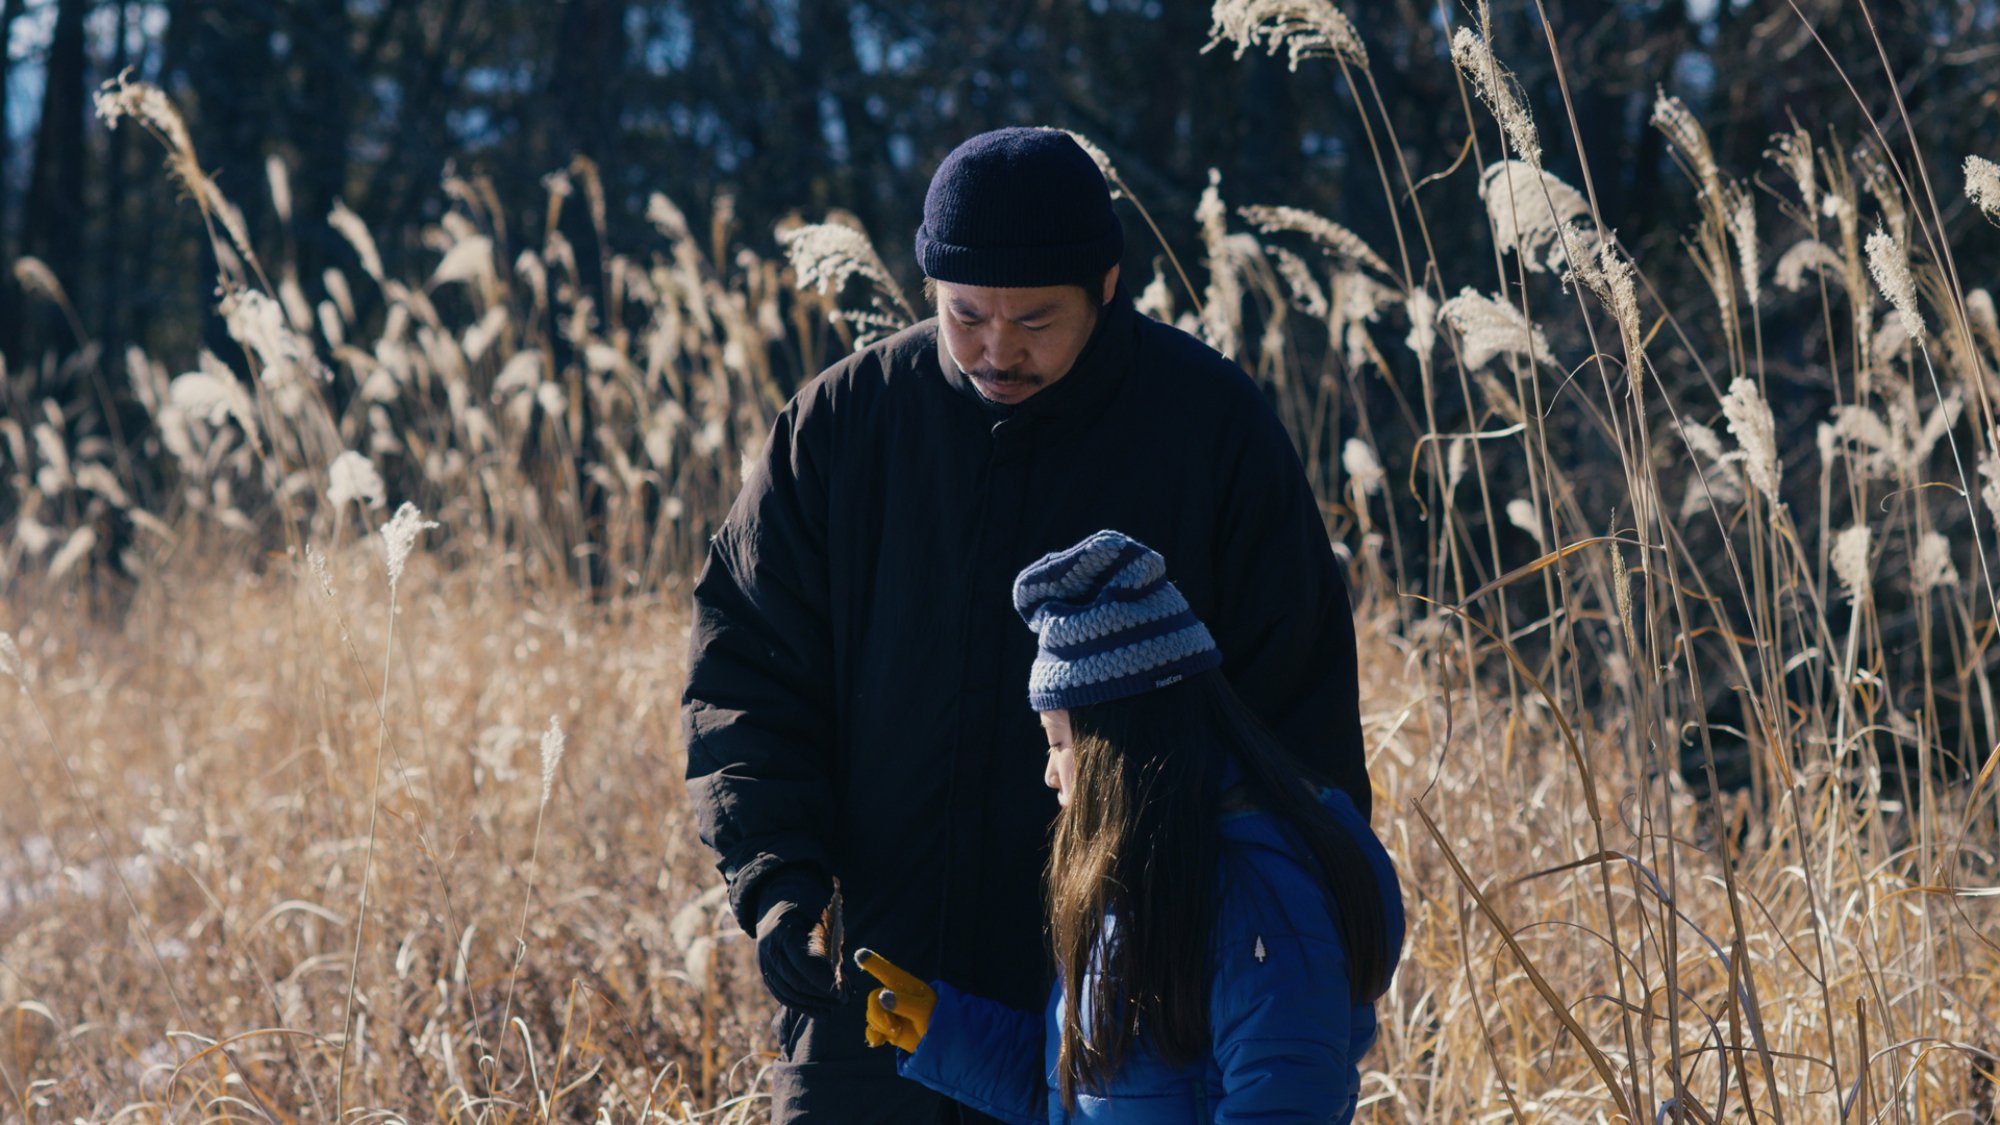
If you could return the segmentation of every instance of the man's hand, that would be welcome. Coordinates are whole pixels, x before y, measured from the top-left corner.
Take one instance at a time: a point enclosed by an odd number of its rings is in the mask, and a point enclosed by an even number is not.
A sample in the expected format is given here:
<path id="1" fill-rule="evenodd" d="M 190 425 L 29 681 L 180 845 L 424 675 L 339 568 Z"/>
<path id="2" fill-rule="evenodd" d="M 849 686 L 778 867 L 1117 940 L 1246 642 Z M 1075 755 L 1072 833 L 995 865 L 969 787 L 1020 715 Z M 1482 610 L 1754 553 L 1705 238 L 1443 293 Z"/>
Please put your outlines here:
<path id="1" fill-rule="evenodd" d="M 832 888 L 819 877 L 800 871 L 774 874 L 771 885 L 761 891 L 762 913 L 755 932 L 759 970 L 772 995 L 789 1008 L 820 1015 L 833 1009 L 838 999 L 833 962 L 811 950 L 812 933 L 832 896 Z"/>
<path id="2" fill-rule="evenodd" d="M 864 948 L 856 952 L 856 964 L 885 985 L 868 993 L 866 1040 L 871 1047 L 890 1043 L 907 1052 L 915 1052 L 928 1029 L 931 1014 L 937 998 L 931 987 L 873 951 Z"/>

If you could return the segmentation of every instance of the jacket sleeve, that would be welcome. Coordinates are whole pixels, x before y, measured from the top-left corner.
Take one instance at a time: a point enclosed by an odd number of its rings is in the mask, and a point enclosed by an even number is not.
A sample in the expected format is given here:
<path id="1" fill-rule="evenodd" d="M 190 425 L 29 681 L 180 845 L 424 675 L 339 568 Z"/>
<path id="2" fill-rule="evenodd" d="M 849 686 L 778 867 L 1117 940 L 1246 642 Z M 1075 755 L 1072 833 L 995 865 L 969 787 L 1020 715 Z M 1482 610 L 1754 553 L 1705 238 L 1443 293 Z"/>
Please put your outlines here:
<path id="1" fill-rule="evenodd" d="M 1331 924 L 1296 927 L 1274 901 L 1255 911 L 1258 919 L 1218 946 L 1210 1002 L 1212 1050 L 1220 1071 L 1222 1091 L 1213 1113 L 1215 1125 L 1271 1125 L 1278 1122 L 1349 1121 L 1359 1084 L 1356 1060 L 1367 1048 L 1373 1034 L 1355 1035 L 1363 1022 L 1350 999 L 1346 958 Z M 1248 897 L 1263 898 L 1269 887 L 1244 888 Z"/>
<path id="2" fill-rule="evenodd" d="M 899 1073 L 982 1113 L 1016 1125 L 1037 1125 L 1047 1120 L 1047 1080 L 1042 1068 L 1045 1056 L 1044 1014 L 1020 1011 L 991 1000 L 964 993 L 943 982 L 933 982 L 937 996 L 928 1027 L 915 1052 L 899 1055 Z"/>
<path id="3" fill-rule="evenodd" d="M 681 705 L 688 790 L 702 840 L 715 850 L 739 924 L 754 933 L 760 884 L 781 868 L 831 876 L 829 847 L 834 813 L 831 758 L 834 716 L 827 549 L 829 462 L 823 382 L 810 385 L 781 412 L 728 517 L 711 542 L 695 591 L 688 674 Z"/>
<path id="4" fill-rule="evenodd" d="M 1246 702 L 1314 774 L 1346 791 L 1365 821 L 1373 804 L 1360 723 L 1355 630 L 1350 602 L 1318 508 L 1290 438 L 1273 412 L 1259 398 L 1242 426 L 1223 502 L 1216 561 L 1218 607 L 1212 625 L 1225 658 L 1224 672 Z"/>

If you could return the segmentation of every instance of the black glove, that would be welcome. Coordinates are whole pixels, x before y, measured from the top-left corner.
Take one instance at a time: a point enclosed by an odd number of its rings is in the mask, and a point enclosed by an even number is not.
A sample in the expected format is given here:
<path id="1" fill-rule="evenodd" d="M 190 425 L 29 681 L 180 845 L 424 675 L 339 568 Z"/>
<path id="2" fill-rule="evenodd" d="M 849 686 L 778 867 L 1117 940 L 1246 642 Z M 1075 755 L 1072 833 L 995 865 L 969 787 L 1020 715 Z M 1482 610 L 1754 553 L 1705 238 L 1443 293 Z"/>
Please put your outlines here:
<path id="1" fill-rule="evenodd" d="M 822 877 L 802 871 L 787 871 L 772 875 L 769 884 L 758 892 L 762 911 L 755 934 L 759 968 L 768 989 L 780 1003 L 805 1013 L 822 1014 L 833 1009 L 838 1000 L 832 960 L 809 951 L 810 937 L 831 898 L 832 888 Z"/>

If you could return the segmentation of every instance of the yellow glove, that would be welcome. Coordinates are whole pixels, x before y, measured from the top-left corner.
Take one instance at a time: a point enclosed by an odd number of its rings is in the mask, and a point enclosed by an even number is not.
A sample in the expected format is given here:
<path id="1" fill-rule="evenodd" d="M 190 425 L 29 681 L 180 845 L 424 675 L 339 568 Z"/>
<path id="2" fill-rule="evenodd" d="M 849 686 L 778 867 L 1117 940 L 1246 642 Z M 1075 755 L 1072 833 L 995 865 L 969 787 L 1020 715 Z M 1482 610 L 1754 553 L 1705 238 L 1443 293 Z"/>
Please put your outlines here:
<path id="1" fill-rule="evenodd" d="M 892 1044 L 907 1052 L 914 1052 L 927 1031 L 931 1014 L 937 998 L 935 991 L 923 982 L 871 950 L 864 948 L 855 952 L 856 965 L 886 986 L 872 991 L 867 996 L 865 1037 L 870 1047 Z"/>

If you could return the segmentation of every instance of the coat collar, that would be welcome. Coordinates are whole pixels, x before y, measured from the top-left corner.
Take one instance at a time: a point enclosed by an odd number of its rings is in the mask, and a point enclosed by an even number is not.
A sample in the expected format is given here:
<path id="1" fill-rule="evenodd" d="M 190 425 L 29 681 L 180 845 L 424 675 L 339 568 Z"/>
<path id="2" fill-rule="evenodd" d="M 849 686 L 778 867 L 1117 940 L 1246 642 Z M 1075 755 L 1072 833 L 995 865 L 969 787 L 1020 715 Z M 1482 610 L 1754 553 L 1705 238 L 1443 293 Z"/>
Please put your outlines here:
<path id="1" fill-rule="evenodd" d="M 937 364 L 947 385 L 956 393 L 980 407 L 994 424 L 1011 418 L 1030 423 L 1090 413 L 1107 400 L 1122 382 L 1135 354 L 1139 315 L 1122 283 L 1100 312 L 1098 324 L 1066 376 L 1018 405 L 997 404 L 985 399 L 947 353 L 941 328 L 936 332 Z"/>

